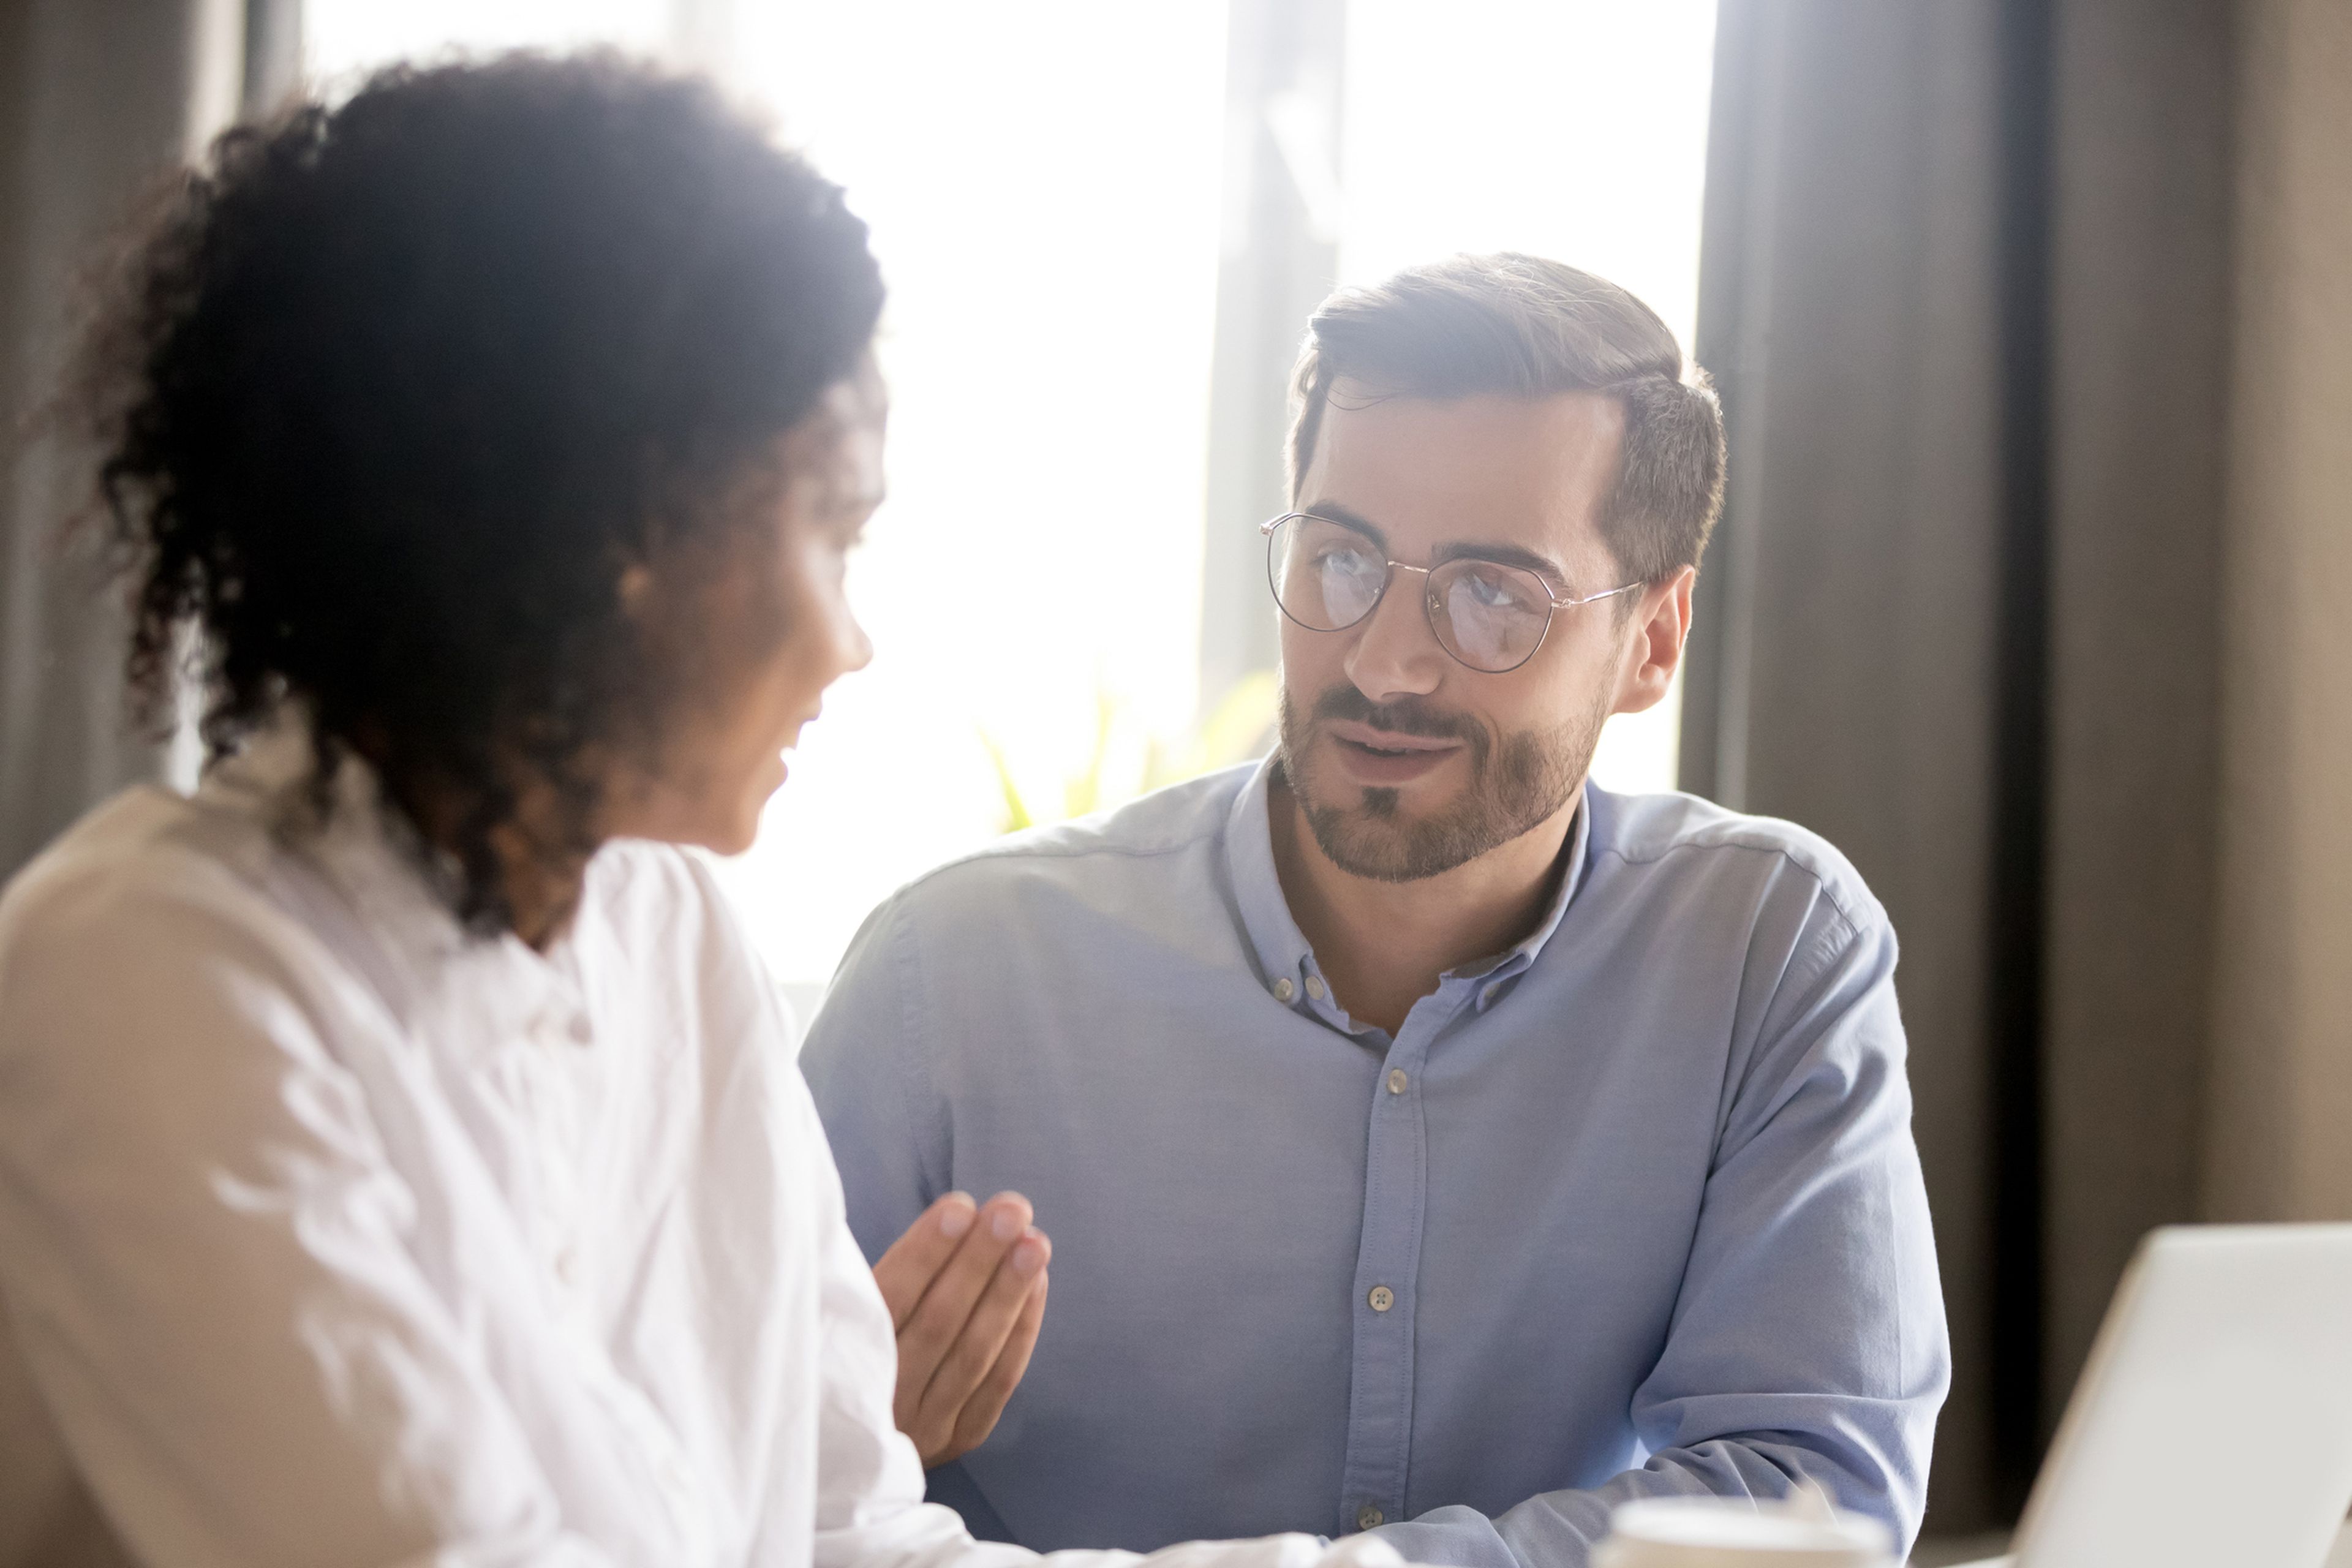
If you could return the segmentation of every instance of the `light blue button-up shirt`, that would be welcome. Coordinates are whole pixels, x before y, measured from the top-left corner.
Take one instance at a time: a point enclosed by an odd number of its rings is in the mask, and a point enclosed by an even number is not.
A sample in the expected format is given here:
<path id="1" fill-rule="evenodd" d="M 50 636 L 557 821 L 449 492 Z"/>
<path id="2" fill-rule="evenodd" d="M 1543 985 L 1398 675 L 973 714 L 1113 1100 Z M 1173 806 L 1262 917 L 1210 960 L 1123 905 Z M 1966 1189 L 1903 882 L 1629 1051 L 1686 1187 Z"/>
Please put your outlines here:
<path id="1" fill-rule="evenodd" d="M 1911 1541 L 1921 1519 L 1932 1429 L 1948 1379 L 1948 1350 L 1893 988 L 1896 945 L 1884 911 L 1839 854 L 1804 830 L 1676 795 L 1584 795 L 1557 898 L 1536 932 L 1502 956 L 1448 973 L 1391 1037 L 1341 1010 L 1285 903 L 1271 852 L 1265 763 L 1173 787 L 1106 817 L 1028 834 L 940 869 L 897 894 L 862 929 L 812 1026 L 803 1058 L 846 1185 L 850 1224 L 871 1259 L 946 1191 L 1024 1191 L 1055 1243 L 1046 1324 L 1025 1379 L 988 1442 L 931 1479 L 980 1532 L 1044 1549 L 1378 1527 L 1408 1559 L 1444 1564 L 1580 1568 L 1615 1501 L 1664 1491 L 1779 1495 L 1805 1475 Z"/>

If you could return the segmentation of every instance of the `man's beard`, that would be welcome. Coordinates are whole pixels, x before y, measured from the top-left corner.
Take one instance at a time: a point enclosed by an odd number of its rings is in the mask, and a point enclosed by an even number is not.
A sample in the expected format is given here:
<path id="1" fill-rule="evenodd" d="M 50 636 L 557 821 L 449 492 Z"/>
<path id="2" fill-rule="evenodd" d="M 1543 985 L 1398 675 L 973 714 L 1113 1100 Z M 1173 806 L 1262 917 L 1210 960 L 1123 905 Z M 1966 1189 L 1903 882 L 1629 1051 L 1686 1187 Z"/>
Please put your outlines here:
<path id="1" fill-rule="evenodd" d="M 1568 805 L 1587 772 L 1609 709 L 1605 691 L 1591 710 L 1549 730 L 1516 731 L 1498 739 L 1471 715 L 1429 710 L 1414 700 L 1375 705 L 1350 683 L 1327 689 L 1303 721 L 1286 686 L 1279 699 L 1279 758 L 1285 778 L 1324 855 L 1343 871 L 1366 879 L 1402 883 L 1440 875 L 1530 831 Z M 1462 741 L 1472 776 L 1455 801 L 1425 819 L 1412 822 L 1400 816 L 1400 790 L 1323 780 L 1315 773 L 1314 742 L 1332 721 L 1351 721 L 1393 733 Z"/>

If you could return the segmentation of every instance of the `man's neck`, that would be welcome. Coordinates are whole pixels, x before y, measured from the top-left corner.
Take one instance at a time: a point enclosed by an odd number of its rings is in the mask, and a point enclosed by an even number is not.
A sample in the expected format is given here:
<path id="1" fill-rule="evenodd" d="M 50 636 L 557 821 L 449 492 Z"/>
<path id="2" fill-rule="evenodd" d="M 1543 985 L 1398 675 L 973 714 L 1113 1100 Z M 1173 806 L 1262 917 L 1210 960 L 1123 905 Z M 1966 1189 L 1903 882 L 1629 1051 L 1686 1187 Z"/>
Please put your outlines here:
<path id="1" fill-rule="evenodd" d="M 1352 1017 L 1397 1034 L 1414 1002 L 1434 990 L 1444 973 L 1509 948 L 1533 931 L 1550 905 L 1564 870 L 1562 851 L 1582 797 L 1581 789 L 1558 812 L 1530 831 L 1449 871 L 1407 883 L 1386 882 L 1354 875 L 1331 861 L 1316 840 L 1296 797 L 1277 774 L 1267 794 L 1275 865 L 1284 897 L 1337 1002 Z"/>

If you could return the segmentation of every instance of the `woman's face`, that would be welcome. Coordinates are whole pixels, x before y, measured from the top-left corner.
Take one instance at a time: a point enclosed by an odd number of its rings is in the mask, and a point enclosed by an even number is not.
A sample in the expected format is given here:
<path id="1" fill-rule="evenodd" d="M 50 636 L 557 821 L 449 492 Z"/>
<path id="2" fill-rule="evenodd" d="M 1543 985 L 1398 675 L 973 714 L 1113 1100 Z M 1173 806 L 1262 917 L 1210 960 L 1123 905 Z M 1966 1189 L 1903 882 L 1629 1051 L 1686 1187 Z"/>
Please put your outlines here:
<path id="1" fill-rule="evenodd" d="M 845 597 L 845 560 L 883 494 L 882 456 L 887 399 L 878 372 L 869 360 L 857 374 L 831 388 L 816 410 L 783 438 L 778 480 L 767 487 L 766 516 L 734 537 L 731 557 L 681 574 L 690 583 L 665 583 L 657 571 L 634 567 L 623 578 L 622 594 L 653 647 L 683 674 L 675 710 L 664 717 L 658 752 L 608 789 L 604 834 L 695 845 L 730 855 L 751 847 L 764 804 L 787 777 L 782 753 L 794 746 L 834 679 L 867 663 L 873 650 Z"/>

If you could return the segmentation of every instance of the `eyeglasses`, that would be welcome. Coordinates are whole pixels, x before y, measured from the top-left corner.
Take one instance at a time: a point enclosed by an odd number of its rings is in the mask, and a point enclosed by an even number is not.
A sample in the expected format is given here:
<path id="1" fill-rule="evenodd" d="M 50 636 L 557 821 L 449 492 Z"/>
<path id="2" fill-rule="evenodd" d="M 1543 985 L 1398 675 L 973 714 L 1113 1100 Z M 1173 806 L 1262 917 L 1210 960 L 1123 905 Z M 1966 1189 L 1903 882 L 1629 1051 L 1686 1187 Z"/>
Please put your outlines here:
<path id="1" fill-rule="evenodd" d="M 1424 576 L 1424 610 L 1436 640 L 1450 656 L 1471 669 L 1497 674 L 1514 670 L 1532 658 L 1543 643 L 1555 610 L 1590 604 L 1642 587 L 1636 583 L 1578 598 L 1560 598 L 1532 571 L 1476 557 L 1456 557 L 1430 569 L 1391 561 L 1362 532 L 1313 514 L 1293 512 L 1260 525 L 1268 541 L 1268 576 L 1276 604 L 1286 617 L 1310 630 L 1337 632 L 1357 625 L 1373 613 L 1396 571 Z"/>

